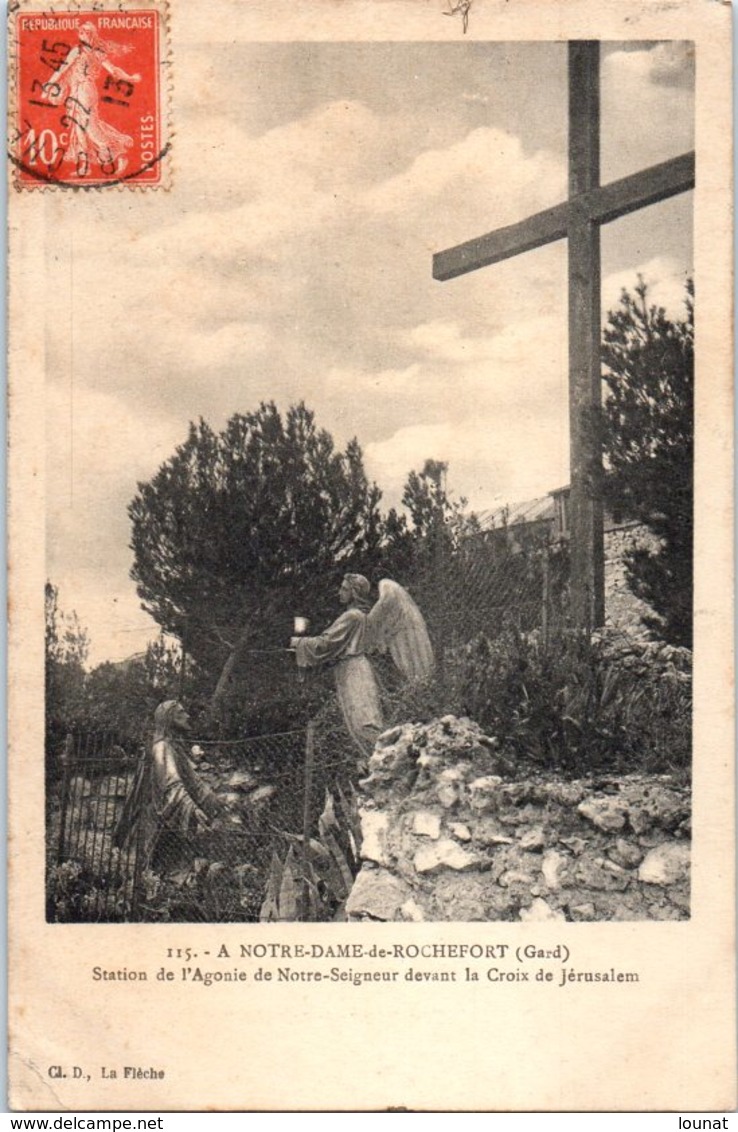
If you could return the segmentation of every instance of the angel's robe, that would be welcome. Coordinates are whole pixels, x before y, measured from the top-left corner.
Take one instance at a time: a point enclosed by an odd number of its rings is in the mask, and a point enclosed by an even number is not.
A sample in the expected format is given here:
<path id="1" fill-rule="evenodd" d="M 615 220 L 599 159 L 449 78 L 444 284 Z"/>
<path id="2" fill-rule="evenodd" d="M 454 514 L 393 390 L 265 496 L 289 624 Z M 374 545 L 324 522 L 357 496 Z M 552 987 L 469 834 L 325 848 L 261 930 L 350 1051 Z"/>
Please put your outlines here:
<path id="1" fill-rule="evenodd" d="M 297 663 L 301 668 L 332 665 L 338 699 L 347 729 L 357 745 L 365 756 L 371 755 L 377 738 L 384 728 L 376 679 L 371 663 L 365 654 L 366 614 L 360 609 L 353 607 L 344 611 L 331 626 L 318 636 L 301 638 L 295 641 Z"/>

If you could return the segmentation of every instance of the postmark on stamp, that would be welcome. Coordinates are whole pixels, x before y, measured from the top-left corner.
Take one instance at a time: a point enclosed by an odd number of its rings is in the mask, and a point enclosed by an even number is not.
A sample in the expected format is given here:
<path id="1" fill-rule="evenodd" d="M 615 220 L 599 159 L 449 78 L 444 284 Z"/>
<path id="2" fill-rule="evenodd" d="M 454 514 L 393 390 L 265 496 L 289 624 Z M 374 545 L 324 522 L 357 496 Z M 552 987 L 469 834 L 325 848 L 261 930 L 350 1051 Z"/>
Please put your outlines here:
<path id="1" fill-rule="evenodd" d="M 97 4 L 94 10 L 32 11 L 22 8 L 14 14 L 14 67 L 11 80 L 11 124 L 9 153 L 17 188 L 64 186 L 101 188 L 110 186 L 161 187 L 167 182 L 169 145 L 166 110 L 165 10 L 156 5 L 102 9 Z"/>

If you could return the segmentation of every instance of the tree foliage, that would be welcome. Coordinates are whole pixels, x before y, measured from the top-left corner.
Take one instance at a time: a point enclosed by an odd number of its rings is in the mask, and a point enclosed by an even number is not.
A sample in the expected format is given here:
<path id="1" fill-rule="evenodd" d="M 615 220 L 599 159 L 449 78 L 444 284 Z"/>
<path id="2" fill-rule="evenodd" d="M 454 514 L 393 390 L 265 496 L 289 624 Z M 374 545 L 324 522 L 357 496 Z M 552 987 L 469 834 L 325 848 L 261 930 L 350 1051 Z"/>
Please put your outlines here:
<path id="1" fill-rule="evenodd" d="M 182 688 L 182 650 L 161 635 L 147 646 L 144 652 L 120 662 L 104 662 L 88 670 L 89 637 L 75 612 L 65 613 L 60 609 L 58 588 L 48 581 L 45 587 L 45 630 L 46 706 L 47 736 L 50 750 L 57 755 L 68 733 L 116 733 L 121 742 L 141 740 L 150 732 L 154 710 L 161 701 L 190 691 L 195 683 L 191 669 Z"/>
<path id="2" fill-rule="evenodd" d="M 456 498 L 448 491 L 447 482 L 448 463 L 427 458 L 420 472 L 413 470 L 409 473 L 403 489 L 402 501 L 404 513 L 391 510 L 384 520 L 382 532 L 383 571 L 406 581 L 431 569 L 443 573 L 443 564 L 448 563 L 468 537 L 478 533 L 480 529 L 477 516 L 466 511 L 467 499 Z"/>
<path id="3" fill-rule="evenodd" d="M 45 706 L 47 729 L 50 733 L 60 732 L 71 725 L 84 711 L 84 700 L 85 665 L 89 649 L 89 639 L 75 612 L 65 613 L 60 609 L 58 588 L 48 581 L 45 586 Z"/>
<path id="4" fill-rule="evenodd" d="M 623 290 L 619 308 L 609 314 L 604 332 L 603 357 L 607 395 L 604 406 L 604 452 L 607 466 L 606 497 L 612 511 L 647 525 L 661 542 L 657 550 L 642 548 L 632 551 L 625 562 L 632 591 L 650 605 L 657 615 L 646 623 L 672 644 L 692 646 L 693 496 L 693 449 L 694 311 L 692 282 L 686 285 L 686 316 L 680 320 L 669 319 L 663 309 L 649 302 L 647 286 L 640 277 L 633 294 Z"/>
<path id="5" fill-rule="evenodd" d="M 159 703 L 167 699 L 180 697 L 187 690 L 181 686 L 181 650 L 161 636 L 149 643 L 145 651 L 122 662 L 104 662 L 91 670 L 85 681 L 85 725 L 95 730 L 115 731 L 122 739 L 143 740 L 151 731 L 154 712 Z"/>
<path id="6" fill-rule="evenodd" d="M 318 620 L 334 608 L 337 579 L 345 570 L 370 567 L 377 559 L 381 537 L 378 488 L 367 481 L 360 448 L 354 439 L 342 451 L 337 450 L 329 433 L 317 427 L 313 413 L 302 404 L 291 407 L 283 418 L 273 403 L 263 403 L 256 411 L 234 415 L 219 434 L 203 420 L 191 425 L 187 439 L 148 483 L 141 483 L 128 511 L 132 522 L 133 575 L 144 607 L 165 631 L 176 635 L 203 669 L 220 676 L 214 692 L 220 693 L 246 648 L 283 646 L 290 636 L 292 616 L 299 612 Z"/>

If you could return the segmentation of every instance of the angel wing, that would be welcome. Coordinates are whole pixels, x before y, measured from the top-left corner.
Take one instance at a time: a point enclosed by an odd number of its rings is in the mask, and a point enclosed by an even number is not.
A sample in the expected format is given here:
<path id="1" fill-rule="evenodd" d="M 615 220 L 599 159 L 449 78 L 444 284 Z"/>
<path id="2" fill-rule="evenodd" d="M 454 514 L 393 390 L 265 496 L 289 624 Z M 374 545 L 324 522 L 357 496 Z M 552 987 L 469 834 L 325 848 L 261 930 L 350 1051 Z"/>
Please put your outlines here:
<path id="1" fill-rule="evenodd" d="M 389 651 L 396 666 L 408 681 L 418 681 L 428 676 L 434 667 L 433 651 L 424 619 L 418 607 L 408 592 L 399 584 L 389 579 L 383 579 L 378 584 L 379 598 L 367 616 L 368 643 L 370 648 L 384 652 Z"/>

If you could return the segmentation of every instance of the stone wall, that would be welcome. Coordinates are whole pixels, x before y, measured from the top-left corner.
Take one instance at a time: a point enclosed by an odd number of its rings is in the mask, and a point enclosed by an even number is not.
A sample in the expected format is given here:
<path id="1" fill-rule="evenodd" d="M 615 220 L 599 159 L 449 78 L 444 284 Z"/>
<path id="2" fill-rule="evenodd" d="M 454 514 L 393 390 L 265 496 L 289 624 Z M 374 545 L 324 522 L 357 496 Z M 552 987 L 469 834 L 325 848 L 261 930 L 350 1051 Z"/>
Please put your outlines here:
<path id="1" fill-rule="evenodd" d="M 628 585 L 624 558 L 627 552 L 640 546 L 655 550 L 660 542 L 645 525 L 631 524 L 606 529 L 604 540 L 604 573 L 606 624 L 640 637 L 648 637 L 649 633 L 642 621 L 643 615 L 654 615 L 651 607 L 634 595 Z"/>
<path id="2" fill-rule="evenodd" d="M 494 743 L 471 721 L 448 716 L 428 724 L 405 724 L 380 737 L 361 791 L 362 867 L 345 908 L 349 920 L 410 921 L 522 921 L 681 920 L 689 917 L 690 816 L 688 790 L 666 776 L 595 777 L 570 781 L 544 777 L 514 779 L 502 764 Z"/>

